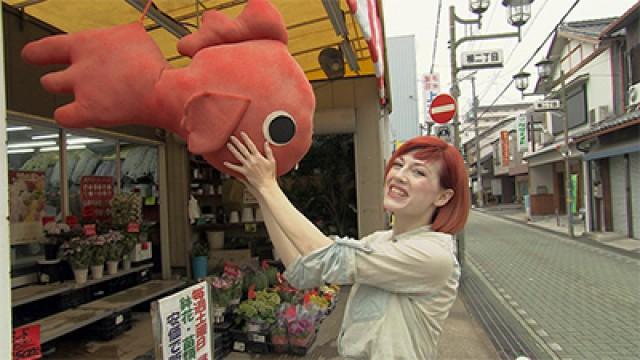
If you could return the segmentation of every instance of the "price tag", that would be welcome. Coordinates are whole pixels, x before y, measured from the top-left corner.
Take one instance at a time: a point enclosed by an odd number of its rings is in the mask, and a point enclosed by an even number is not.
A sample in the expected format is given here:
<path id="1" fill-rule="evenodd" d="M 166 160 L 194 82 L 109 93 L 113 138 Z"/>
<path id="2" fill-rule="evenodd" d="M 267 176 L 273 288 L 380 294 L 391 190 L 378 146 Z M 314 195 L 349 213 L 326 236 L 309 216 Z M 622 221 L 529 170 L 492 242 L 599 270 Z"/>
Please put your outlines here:
<path id="1" fill-rule="evenodd" d="M 127 227 L 127 232 L 132 233 L 139 233 L 140 231 L 140 224 L 138 223 L 129 223 Z"/>
<path id="2" fill-rule="evenodd" d="M 115 320 L 115 325 L 117 325 L 121 324 L 124 320 L 124 316 L 121 314 L 117 316 Z"/>
<path id="3" fill-rule="evenodd" d="M 260 343 L 265 343 L 266 341 L 266 339 L 264 335 L 260 335 L 254 334 L 253 337 L 252 341 Z"/>
<path id="4" fill-rule="evenodd" d="M 96 235 L 96 224 L 87 224 L 83 226 L 85 236 L 92 236 Z"/>
<path id="5" fill-rule="evenodd" d="M 33 360 L 42 358 L 40 339 L 40 324 L 20 327 L 13 330 L 13 360 Z"/>
<path id="6" fill-rule="evenodd" d="M 235 341 L 233 345 L 233 349 L 236 351 L 243 352 L 245 351 L 245 343 L 237 341 Z"/>
<path id="7" fill-rule="evenodd" d="M 144 205 L 151 206 L 156 204 L 156 198 L 155 196 L 151 196 L 149 197 L 145 197 L 144 204 Z"/>
<path id="8" fill-rule="evenodd" d="M 257 227 L 255 223 L 246 223 L 245 225 L 244 223 L 244 228 L 245 232 L 252 233 L 258 232 L 257 231 Z"/>

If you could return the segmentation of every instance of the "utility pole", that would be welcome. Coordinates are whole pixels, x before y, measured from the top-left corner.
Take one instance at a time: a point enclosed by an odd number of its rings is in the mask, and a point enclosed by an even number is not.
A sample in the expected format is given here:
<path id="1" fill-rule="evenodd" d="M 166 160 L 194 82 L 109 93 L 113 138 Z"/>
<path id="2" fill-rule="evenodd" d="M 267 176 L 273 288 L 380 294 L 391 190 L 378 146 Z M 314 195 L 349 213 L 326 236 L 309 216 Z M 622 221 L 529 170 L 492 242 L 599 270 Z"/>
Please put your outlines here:
<path id="1" fill-rule="evenodd" d="M 568 227 L 568 233 L 570 238 L 574 238 L 572 203 L 572 192 L 570 168 L 569 139 L 568 129 L 569 131 L 569 116 L 568 112 L 566 91 L 565 84 L 565 74 L 563 70 L 560 71 L 561 85 L 561 100 L 563 109 L 564 121 L 563 120 L 564 128 L 564 146 L 565 150 L 563 154 L 564 158 L 566 193 L 566 207 Z"/>
<path id="2" fill-rule="evenodd" d="M 479 119 L 477 114 L 478 100 L 476 96 L 475 76 L 471 76 L 472 90 L 472 112 L 474 120 L 475 141 L 476 153 L 476 169 L 478 189 L 478 207 L 484 207 L 483 190 L 482 180 L 481 161 L 481 156 L 480 151 L 481 151 L 479 131 L 478 124 Z"/>

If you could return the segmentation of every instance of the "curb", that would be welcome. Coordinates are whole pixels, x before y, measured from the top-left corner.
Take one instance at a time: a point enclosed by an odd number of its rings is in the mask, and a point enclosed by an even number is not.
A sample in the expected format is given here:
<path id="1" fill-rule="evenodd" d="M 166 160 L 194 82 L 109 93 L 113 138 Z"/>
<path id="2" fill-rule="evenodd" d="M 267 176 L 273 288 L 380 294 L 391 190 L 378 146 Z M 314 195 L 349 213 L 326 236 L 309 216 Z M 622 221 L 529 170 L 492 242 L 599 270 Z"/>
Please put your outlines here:
<path id="1" fill-rule="evenodd" d="M 564 238 L 568 240 L 576 241 L 584 244 L 596 247 L 601 249 L 610 251 L 620 255 L 626 256 L 640 261 L 640 253 L 630 251 L 607 245 L 603 243 L 590 239 L 583 235 L 572 238 L 563 232 L 554 230 L 549 228 L 525 221 L 514 219 L 510 217 L 492 213 L 489 211 L 475 208 L 470 210 L 489 216 L 491 216 L 516 223 L 532 227 Z"/>

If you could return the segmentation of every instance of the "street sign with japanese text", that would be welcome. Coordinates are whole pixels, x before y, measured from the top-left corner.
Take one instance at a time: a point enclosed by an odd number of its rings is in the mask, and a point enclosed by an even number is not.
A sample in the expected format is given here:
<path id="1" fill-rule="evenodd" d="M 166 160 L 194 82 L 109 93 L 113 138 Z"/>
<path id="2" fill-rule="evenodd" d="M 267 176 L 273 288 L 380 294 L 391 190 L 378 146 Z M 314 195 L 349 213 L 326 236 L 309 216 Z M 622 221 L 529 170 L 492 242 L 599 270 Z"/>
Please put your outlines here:
<path id="1" fill-rule="evenodd" d="M 529 141 L 528 137 L 529 133 L 528 132 L 527 121 L 527 117 L 526 113 L 520 113 L 517 118 L 517 127 L 518 149 L 519 152 L 523 152 L 527 150 Z"/>
<path id="2" fill-rule="evenodd" d="M 461 61 L 461 65 L 460 69 L 466 70 L 467 69 L 494 68 L 498 68 L 503 66 L 503 54 L 502 50 L 498 49 L 492 50 L 485 50 L 462 52 Z"/>
<path id="3" fill-rule="evenodd" d="M 454 98 L 447 94 L 440 94 L 433 100 L 429 109 L 429 113 L 431 118 L 434 122 L 442 124 L 448 122 L 452 119 L 456 112 L 457 108 L 456 103 Z"/>
<path id="4" fill-rule="evenodd" d="M 534 109 L 534 111 L 538 112 L 555 111 L 560 110 L 561 104 L 560 100 L 554 99 L 550 99 L 552 100 L 541 100 L 535 101 L 533 105 Z"/>

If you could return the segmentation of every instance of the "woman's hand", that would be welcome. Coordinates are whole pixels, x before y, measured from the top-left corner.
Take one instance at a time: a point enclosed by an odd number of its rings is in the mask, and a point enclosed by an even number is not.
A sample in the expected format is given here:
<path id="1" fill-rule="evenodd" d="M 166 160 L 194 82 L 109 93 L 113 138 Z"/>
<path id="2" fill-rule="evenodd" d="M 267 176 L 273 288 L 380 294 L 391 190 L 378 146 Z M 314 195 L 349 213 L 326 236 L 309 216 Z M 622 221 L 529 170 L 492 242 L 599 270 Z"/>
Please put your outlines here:
<path id="1" fill-rule="evenodd" d="M 223 164 L 229 168 L 241 174 L 245 177 L 245 184 L 254 195 L 256 195 L 268 186 L 277 185 L 276 174 L 276 162 L 268 143 L 265 141 L 264 149 L 265 155 L 263 156 L 249 137 L 243 132 L 241 132 L 242 141 L 234 136 L 229 137 L 231 141 L 226 144 L 229 150 L 240 163 L 240 166 L 227 162 Z"/>

